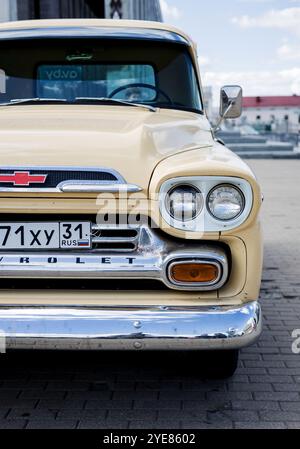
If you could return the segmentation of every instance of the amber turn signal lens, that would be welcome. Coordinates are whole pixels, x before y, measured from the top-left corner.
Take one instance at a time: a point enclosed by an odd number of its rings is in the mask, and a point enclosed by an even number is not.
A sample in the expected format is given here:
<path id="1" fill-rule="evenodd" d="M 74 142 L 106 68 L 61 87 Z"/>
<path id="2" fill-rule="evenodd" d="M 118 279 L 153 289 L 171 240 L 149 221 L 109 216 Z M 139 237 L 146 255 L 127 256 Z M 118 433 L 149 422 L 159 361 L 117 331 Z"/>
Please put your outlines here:
<path id="1" fill-rule="evenodd" d="M 179 264 L 175 264 L 171 267 L 170 274 L 173 280 L 177 282 L 186 283 L 210 283 L 216 281 L 219 275 L 219 271 L 218 267 L 212 264 L 204 263 L 183 263 Z"/>

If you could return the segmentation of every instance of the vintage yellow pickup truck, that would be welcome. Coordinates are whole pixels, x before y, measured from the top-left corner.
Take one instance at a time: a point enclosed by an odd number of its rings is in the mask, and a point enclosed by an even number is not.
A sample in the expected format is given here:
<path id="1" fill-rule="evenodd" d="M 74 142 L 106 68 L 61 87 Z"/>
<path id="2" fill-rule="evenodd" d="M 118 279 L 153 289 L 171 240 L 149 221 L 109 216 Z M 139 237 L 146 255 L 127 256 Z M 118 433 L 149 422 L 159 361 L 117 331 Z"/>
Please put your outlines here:
<path id="1" fill-rule="evenodd" d="M 212 351 L 216 375 L 231 376 L 237 367 L 239 349 L 256 341 L 262 331 L 261 310 L 258 301 L 262 267 L 262 241 L 259 214 L 262 202 L 260 186 L 250 168 L 237 156 L 216 139 L 204 109 L 196 46 L 184 32 L 164 24 L 151 22 L 96 20 L 51 20 L 0 24 L 0 327 L 8 349 L 173 350 Z M 241 113 L 242 93 L 238 86 L 225 86 L 221 91 L 221 119 L 238 117 Z"/>

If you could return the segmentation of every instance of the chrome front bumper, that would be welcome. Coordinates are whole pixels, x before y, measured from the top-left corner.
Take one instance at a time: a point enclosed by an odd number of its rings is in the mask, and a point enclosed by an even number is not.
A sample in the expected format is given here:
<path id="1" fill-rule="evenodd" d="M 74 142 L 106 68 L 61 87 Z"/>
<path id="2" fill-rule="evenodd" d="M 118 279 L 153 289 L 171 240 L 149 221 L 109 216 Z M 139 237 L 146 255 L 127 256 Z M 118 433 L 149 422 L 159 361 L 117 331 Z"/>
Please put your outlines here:
<path id="1" fill-rule="evenodd" d="M 0 311 L 0 327 L 1 335 L 5 336 L 7 349 L 52 349 L 75 350 L 208 350 L 237 349 L 252 344 L 260 335 L 262 326 L 261 309 L 258 302 L 252 302 L 239 307 L 220 306 L 202 307 L 155 307 L 151 308 L 143 307 L 37 307 L 1 306 Z"/>

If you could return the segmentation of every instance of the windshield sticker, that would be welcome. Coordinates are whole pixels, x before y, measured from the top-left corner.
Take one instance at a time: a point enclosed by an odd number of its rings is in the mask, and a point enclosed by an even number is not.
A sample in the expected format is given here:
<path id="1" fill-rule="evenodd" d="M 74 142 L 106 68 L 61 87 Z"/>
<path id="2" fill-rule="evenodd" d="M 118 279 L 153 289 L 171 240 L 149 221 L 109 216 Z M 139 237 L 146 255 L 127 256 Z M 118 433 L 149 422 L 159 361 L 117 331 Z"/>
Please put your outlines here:
<path id="1" fill-rule="evenodd" d="M 6 92 L 6 74 L 4 70 L 0 69 L 0 92 L 1 94 L 5 94 Z"/>
<path id="2" fill-rule="evenodd" d="M 82 66 L 44 66 L 39 68 L 39 80 L 56 81 L 82 81 Z"/>

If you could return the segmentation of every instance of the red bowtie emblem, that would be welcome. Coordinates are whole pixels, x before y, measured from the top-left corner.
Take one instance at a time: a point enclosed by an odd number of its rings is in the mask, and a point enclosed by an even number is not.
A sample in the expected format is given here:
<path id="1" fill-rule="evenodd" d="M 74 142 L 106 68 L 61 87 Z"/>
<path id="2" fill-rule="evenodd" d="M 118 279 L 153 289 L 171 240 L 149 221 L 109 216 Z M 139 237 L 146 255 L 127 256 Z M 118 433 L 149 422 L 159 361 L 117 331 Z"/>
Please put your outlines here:
<path id="1" fill-rule="evenodd" d="M 0 174 L 0 183 L 13 183 L 14 186 L 30 186 L 30 184 L 42 184 L 46 183 L 47 175 L 31 175 L 30 172 L 26 171 L 21 171 L 19 172 L 15 172 L 12 174 Z"/>

